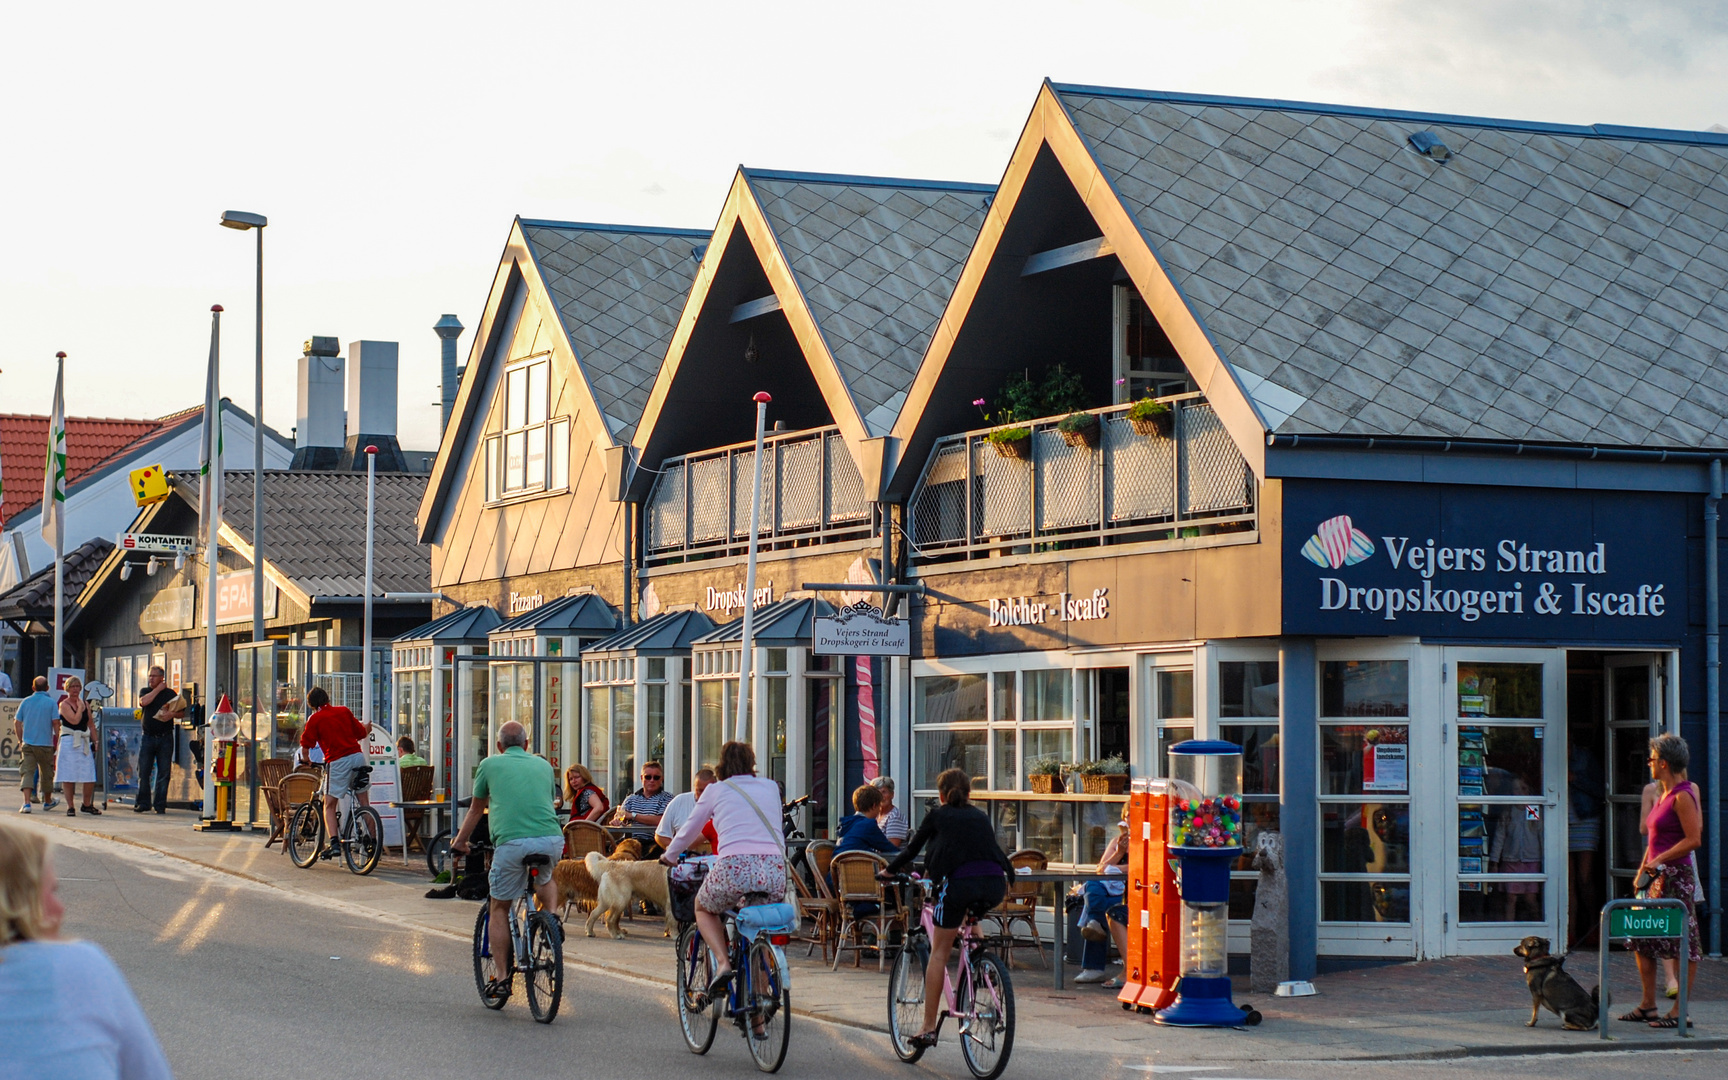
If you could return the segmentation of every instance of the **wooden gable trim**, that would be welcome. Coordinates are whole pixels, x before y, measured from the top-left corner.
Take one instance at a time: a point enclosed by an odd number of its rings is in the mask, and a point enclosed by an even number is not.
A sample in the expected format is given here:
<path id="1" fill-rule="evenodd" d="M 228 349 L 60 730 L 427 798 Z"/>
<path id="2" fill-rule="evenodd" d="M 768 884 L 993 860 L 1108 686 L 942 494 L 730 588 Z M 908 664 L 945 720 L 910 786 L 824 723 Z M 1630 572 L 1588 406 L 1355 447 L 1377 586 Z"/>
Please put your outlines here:
<path id="1" fill-rule="evenodd" d="M 914 435 L 989 268 L 1039 152 L 1048 145 L 1119 260 L 1256 475 L 1264 478 L 1267 424 L 1096 161 L 1048 82 L 1042 87 L 977 238 L 891 434 L 896 445 L 905 446 Z M 922 467 L 922 463 L 900 462 L 899 466 Z"/>

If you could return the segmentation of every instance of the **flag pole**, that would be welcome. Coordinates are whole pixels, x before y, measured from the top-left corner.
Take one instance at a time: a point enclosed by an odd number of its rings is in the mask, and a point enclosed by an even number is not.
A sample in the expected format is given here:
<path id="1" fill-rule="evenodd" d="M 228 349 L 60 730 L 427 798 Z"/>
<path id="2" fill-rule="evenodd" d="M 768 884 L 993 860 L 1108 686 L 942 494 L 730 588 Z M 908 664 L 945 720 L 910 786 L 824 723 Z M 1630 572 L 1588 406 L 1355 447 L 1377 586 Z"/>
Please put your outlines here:
<path id="1" fill-rule="evenodd" d="M 44 471 L 44 485 L 42 514 L 44 539 L 52 545 L 54 556 L 54 600 L 53 667 L 62 667 L 64 660 L 63 618 L 65 606 L 64 587 L 64 524 L 63 505 L 65 494 L 66 456 L 65 416 L 63 392 L 64 363 L 67 353 L 57 352 L 57 370 L 52 414 L 49 421 L 48 441 Z"/>
<path id="2" fill-rule="evenodd" d="M 205 459 L 200 510 L 206 529 L 206 653 L 204 698 L 205 708 L 205 760 L 201 818 L 208 822 L 215 818 L 215 758 L 209 723 L 215 708 L 218 673 L 217 602 L 219 565 L 220 487 L 222 480 L 221 442 L 222 422 L 219 388 L 219 341 L 221 305 L 213 305 L 211 346 L 207 382 L 204 434 L 206 442 L 200 455 Z"/>
<path id="3" fill-rule="evenodd" d="M 745 594 L 743 598 L 742 648 L 739 699 L 736 721 L 736 738 L 740 741 L 750 741 L 748 725 L 752 696 L 751 689 L 753 641 L 753 615 L 757 565 L 758 537 L 763 478 L 763 458 L 766 408 L 772 399 L 767 392 L 758 392 L 753 398 L 757 406 L 753 482 L 747 555 Z"/>

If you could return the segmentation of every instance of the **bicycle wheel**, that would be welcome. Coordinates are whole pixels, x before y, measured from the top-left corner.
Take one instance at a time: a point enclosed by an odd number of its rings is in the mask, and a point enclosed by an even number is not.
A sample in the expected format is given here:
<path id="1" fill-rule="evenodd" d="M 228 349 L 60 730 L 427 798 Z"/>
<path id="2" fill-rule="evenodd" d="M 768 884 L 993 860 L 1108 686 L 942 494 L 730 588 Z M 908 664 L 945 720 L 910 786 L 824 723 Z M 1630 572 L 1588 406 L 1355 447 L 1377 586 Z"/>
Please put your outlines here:
<path id="1" fill-rule="evenodd" d="M 926 966 L 928 962 L 928 947 L 921 935 L 915 942 L 909 941 L 897 957 L 889 980 L 888 999 L 888 1022 L 892 1045 L 898 1057 L 909 1064 L 918 1061 L 924 1052 L 925 1047 L 912 1045 L 910 1039 L 923 1031 Z"/>
<path id="2" fill-rule="evenodd" d="M 380 860 L 383 849 L 383 829 L 380 815 L 371 806 L 362 806 L 351 809 L 345 837 L 342 847 L 344 858 L 351 872 L 357 875 L 368 875 L 375 869 Z"/>
<path id="3" fill-rule="evenodd" d="M 555 1018 L 560 1004 L 564 972 L 562 961 L 561 934 L 550 912 L 536 911 L 530 916 L 528 926 L 528 961 L 525 981 L 528 1003 L 535 1020 L 545 1025 Z"/>
<path id="4" fill-rule="evenodd" d="M 750 947 L 747 962 L 748 968 L 746 1012 L 746 1036 L 752 1056 L 760 1072 L 774 1073 L 782 1066 L 789 1043 L 790 1023 L 790 1004 L 789 973 L 773 946 L 764 938 L 759 938 Z"/>
<path id="5" fill-rule="evenodd" d="M 506 969 L 503 973 L 508 976 L 495 985 L 492 977 L 503 965 L 497 965 L 489 947 L 489 903 L 482 901 L 478 912 L 473 937 L 473 963 L 476 986 L 485 1007 L 494 1010 L 501 1009 L 508 1000 L 511 992 L 513 977 Z"/>
<path id="6" fill-rule="evenodd" d="M 315 801 L 303 804 L 295 810 L 285 837 L 285 846 L 293 864 L 302 869 L 309 868 L 316 863 L 325 842 L 325 834 L 322 807 Z"/>
<path id="7" fill-rule="evenodd" d="M 676 1005 L 683 1034 L 688 1047 L 694 1054 L 705 1054 L 711 1045 L 716 1033 L 721 1002 L 702 1003 L 706 988 L 715 970 L 713 959 L 695 926 L 691 924 L 683 927 L 677 940 L 677 960 Z"/>
<path id="8" fill-rule="evenodd" d="M 979 950 L 971 960 L 970 978 L 958 990 L 965 1000 L 956 1003 L 960 1011 L 961 1052 L 968 1068 L 980 1080 L 995 1080 L 1007 1066 L 1012 1048 L 1014 1032 L 1014 1002 L 1011 982 L 1007 970 L 993 955 Z"/>
<path id="9" fill-rule="evenodd" d="M 435 880 L 451 871 L 450 833 L 446 830 L 431 838 L 426 845 L 426 861 L 430 877 Z"/>

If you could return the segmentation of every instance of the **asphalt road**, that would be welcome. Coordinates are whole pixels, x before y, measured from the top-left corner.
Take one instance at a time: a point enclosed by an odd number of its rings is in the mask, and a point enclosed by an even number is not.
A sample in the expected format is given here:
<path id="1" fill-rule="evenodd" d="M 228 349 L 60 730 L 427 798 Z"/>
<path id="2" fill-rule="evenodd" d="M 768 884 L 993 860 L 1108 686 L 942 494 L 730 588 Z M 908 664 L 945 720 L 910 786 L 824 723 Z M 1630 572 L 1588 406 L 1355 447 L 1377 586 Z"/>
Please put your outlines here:
<path id="1" fill-rule="evenodd" d="M 387 919 L 359 907 L 298 896 L 109 841 L 62 835 L 56 862 L 68 911 L 66 934 L 100 942 L 126 973 L 181 1080 L 243 1076 L 277 1080 L 342 1080 L 349 1077 L 495 1077 L 579 1075 L 586 1080 L 626 1080 L 673 1075 L 756 1076 L 742 1040 L 724 1026 L 706 1058 L 696 1060 L 683 1046 L 667 989 L 571 967 L 566 978 L 564 1006 L 550 1027 L 533 1023 L 519 992 L 500 1014 L 483 1010 L 473 989 L 469 943 L 456 937 L 400 929 Z M 1199 1066 L 1055 1053 L 1018 1045 L 1007 1076 L 1072 1079 L 1174 1077 L 1196 1080 L 1431 1080 L 1506 1076 L 1526 1080 L 1592 1080 L 1666 1072 L 1684 1076 L 1728 1076 L 1728 1052 L 1617 1053 L 1421 1062 L 1247 1062 Z M 783 1077 L 883 1076 L 903 1079 L 969 1076 L 950 1038 L 915 1067 L 900 1064 L 880 1034 L 797 1017 Z"/>

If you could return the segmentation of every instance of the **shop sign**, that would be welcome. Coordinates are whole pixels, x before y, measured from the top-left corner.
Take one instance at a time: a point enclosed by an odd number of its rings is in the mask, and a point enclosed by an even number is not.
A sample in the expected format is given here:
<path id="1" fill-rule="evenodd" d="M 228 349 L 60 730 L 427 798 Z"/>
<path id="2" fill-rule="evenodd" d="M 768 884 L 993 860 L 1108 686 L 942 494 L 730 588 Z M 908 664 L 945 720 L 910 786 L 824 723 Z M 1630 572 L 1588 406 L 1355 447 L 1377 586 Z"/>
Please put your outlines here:
<path id="1" fill-rule="evenodd" d="M 124 550 L 145 553 L 191 555 L 195 553 L 197 541 L 194 537 L 128 532 L 122 532 L 117 538 L 117 546 Z"/>
<path id="2" fill-rule="evenodd" d="M 865 601 L 841 608 L 834 617 L 816 617 L 813 621 L 813 650 L 818 655 L 853 656 L 910 656 L 910 625 L 905 619 L 882 618 L 881 609 Z"/>
<path id="3" fill-rule="evenodd" d="M 735 609 L 742 610 L 745 604 L 745 586 L 739 582 L 735 587 L 723 589 L 708 587 L 705 594 L 705 610 L 709 612 L 718 611 L 728 615 Z M 773 603 L 773 582 L 755 590 L 753 607 L 760 608 Z"/>
<path id="4" fill-rule="evenodd" d="M 544 603 L 543 594 L 538 591 L 530 594 L 511 591 L 509 595 L 508 612 L 512 615 L 520 614 L 540 608 Z"/>
<path id="5" fill-rule="evenodd" d="M 1286 480 L 1283 625 L 1286 633 L 1604 640 L 1673 640 L 1685 633 L 1684 499 L 1662 494 Z"/>
<path id="6" fill-rule="evenodd" d="M 238 622 L 249 622 L 253 616 L 253 573 L 250 569 L 217 575 L 217 625 Z M 276 616 L 278 591 L 274 583 L 265 579 L 264 616 L 267 620 Z"/>
<path id="7" fill-rule="evenodd" d="M 195 622 L 195 586 L 186 585 L 160 590 L 145 607 L 139 616 L 139 630 L 146 635 L 158 635 L 191 629 Z"/>
<path id="8" fill-rule="evenodd" d="M 1108 589 L 1100 588 L 1085 596 L 1060 592 L 1055 603 L 1024 597 L 988 600 L 989 627 L 1036 625 L 1057 622 L 1080 622 L 1106 619 L 1109 614 Z"/>

